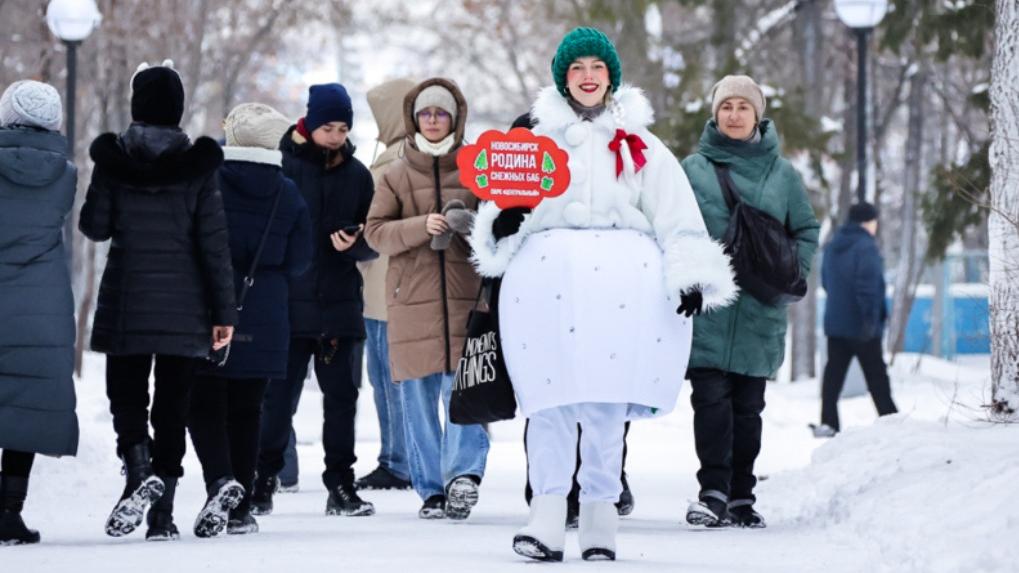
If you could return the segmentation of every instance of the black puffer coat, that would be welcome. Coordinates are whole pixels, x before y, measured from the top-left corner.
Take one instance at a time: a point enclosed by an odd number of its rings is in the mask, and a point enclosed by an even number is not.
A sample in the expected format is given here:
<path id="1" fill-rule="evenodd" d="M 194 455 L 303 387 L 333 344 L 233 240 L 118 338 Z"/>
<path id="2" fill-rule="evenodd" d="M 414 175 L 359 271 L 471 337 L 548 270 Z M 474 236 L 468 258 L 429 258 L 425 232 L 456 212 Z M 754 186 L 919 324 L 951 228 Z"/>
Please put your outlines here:
<path id="1" fill-rule="evenodd" d="M 345 226 L 365 223 L 374 192 L 374 184 L 369 170 L 353 156 L 354 147 L 348 140 L 337 156 L 331 155 L 304 137 L 292 126 L 281 140 L 284 174 L 295 182 L 307 205 L 312 222 L 313 261 L 311 269 L 290 284 L 290 314 L 291 336 L 299 338 L 365 338 L 363 314 L 362 277 L 356 266 L 357 261 L 374 259 L 378 256 L 366 243 L 362 233 L 352 248 L 344 252 L 335 251 L 329 235 Z"/>
<path id="2" fill-rule="evenodd" d="M 0 129 L 0 448 L 51 455 L 75 455 L 79 436 L 75 407 L 75 391 L 72 376 L 75 333 L 73 301 L 62 235 L 63 222 L 73 203 L 77 173 L 66 157 L 66 139 L 57 133 L 25 128 Z"/>
<path id="3" fill-rule="evenodd" d="M 232 267 L 222 197 L 217 188 L 216 171 L 224 157 L 216 141 L 202 136 L 192 145 L 186 134 L 178 129 L 134 123 L 120 136 L 111 133 L 100 135 L 89 149 L 95 168 L 80 219 L 79 229 L 94 241 L 113 239 L 101 284 L 90 342 L 93 350 L 110 354 L 158 354 L 199 357 L 209 354 L 212 325 L 234 325 L 237 321 Z"/>

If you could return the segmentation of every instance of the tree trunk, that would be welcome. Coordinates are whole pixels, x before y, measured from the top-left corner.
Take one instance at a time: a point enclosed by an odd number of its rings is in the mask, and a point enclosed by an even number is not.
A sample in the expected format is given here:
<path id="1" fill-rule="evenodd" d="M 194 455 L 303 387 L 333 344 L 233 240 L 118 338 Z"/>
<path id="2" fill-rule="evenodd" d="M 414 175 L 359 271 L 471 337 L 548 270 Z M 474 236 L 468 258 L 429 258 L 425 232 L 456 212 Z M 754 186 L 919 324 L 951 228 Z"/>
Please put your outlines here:
<path id="1" fill-rule="evenodd" d="M 991 376 L 991 412 L 998 418 L 1015 419 L 1019 401 L 1019 99 L 1016 95 L 1016 88 L 1019 84 L 1019 5 L 1013 0 L 996 0 L 995 48 L 990 89 L 992 132 L 989 160 L 991 169 L 991 211 L 989 222 Z"/>
<path id="2" fill-rule="evenodd" d="M 808 116 L 815 117 L 821 115 L 822 81 L 823 69 L 821 45 L 820 41 L 822 32 L 821 7 L 818 0 L 806 0 L 797 7 L 796 29 L 801 63 L 802 84 L 804 89 L 804 111 Z M 817 273 L 815 269 L 809 277 L 807 294 L 802 301 L 791 306 L 789 312 L 792 345 L 791 350 L 791 379 L 794 381 L 816 377 L 817 295 Z"/>
<path id="3" fill-rule="evenodd" d="M 921 255 L 918 245 L 919 232 L 917 199 L 923 165 L 924 121 L 928 72 L 922 62 L 910 80 L 909 109 L 903 189 L 903 198 L 898 242 L 899 252 L 897 271 L 895 281 L 887 346 L 893 354 L 900 351 L 914 292 L 912 287 L 920 262 L 917 257 Z"/>

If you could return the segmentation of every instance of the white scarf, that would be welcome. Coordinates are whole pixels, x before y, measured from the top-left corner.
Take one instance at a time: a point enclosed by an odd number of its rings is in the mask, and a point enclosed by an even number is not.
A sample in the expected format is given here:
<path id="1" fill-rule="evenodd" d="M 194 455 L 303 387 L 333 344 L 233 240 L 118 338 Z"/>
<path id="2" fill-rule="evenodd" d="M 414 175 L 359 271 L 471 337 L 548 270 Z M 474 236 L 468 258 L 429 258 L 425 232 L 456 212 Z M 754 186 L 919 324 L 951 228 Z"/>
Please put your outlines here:
<path id="1" fill-rule="evenodd" d="M 416 133 L 414 138 L 417 148 L 422 152 L 432 156 L 439 157 L 447 154 L 454 145 L 454 134 L 450 134 L 446 138 L 434 143 L 425 138 L 421 133 Z"/>

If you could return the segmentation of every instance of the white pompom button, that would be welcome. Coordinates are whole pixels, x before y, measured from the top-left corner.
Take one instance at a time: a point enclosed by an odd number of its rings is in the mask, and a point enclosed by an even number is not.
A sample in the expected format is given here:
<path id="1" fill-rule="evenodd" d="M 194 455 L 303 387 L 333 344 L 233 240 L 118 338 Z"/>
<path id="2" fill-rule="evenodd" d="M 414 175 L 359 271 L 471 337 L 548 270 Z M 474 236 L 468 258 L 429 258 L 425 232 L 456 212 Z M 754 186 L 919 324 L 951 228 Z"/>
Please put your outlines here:
<path id="1" fill-rule="evenodd" d="M 573 227 L 587 227 L 590 223 L 590 209 L 586 204 L 579 202 L 573 202 L 565 207 L 563 215 L 567 223 Z"/>
<path id="2" fill-rule="evenodd" d="M 571 185 L 583 185 L 587 179 L 587 169 L 585 165 L 577 161 L 570 161 L 568 165 L 570 176 L 570 181 Z"/>
<path id="3" fill-rule="evenodd" d="M 565 138 L 567 143 L 573 147 L 577 147 L 583 144 L 588 138 L 590 134 L 590 126 L 582 122 L 581 121 L 580 123 L 576 123 L 568 127 L 565 132 Z"/>

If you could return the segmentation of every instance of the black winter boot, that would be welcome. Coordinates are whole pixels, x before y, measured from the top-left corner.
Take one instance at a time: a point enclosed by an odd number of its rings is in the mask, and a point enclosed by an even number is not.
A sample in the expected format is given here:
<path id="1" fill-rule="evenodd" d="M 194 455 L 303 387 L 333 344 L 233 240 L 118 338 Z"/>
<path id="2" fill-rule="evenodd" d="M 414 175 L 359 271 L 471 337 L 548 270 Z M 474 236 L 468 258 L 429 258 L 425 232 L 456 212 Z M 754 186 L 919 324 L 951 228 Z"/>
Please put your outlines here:
<path id="1" fill-rule="evenodd" d="M 36 544 L 41 540 L 38 531 L 28 529 L 23 520 L 21 514 L 27 494 L 28 477 L 12 477 L 0 475 L 0 545 Z"/>
<path id="2" fill-rule="evenodd" d="M 197 516 L 194 526 L 194 532 L 197 537 L 203 538 L 212 537 L 219 534 L 226 526 L 229 519 L 229 513 L 240 504 L 245 492 L 243 486 L 231 477 L 224 477 L 217 480 L 208 486 L 208 496 L 206 504 Z"/>
<path id="3" fill-rule="evenodd" d="M 355 481 L 355 487 L 359 490 L 407 490 L 411 489 L 412 485 L 410 481 L 399 478 L 383 466 L 379 465 L 375 470 Z"/>
<path id="4" fill-rule="evenodd" d="M 690 504 L 687 511 L 686 518 L 687 523 L 693 525 L 704 526 L 712 528 L 717 527 L 726 527 L 732 524 L 731 517 L 728 512 L 727 501 L 709 493 L 701 495 L 698 501 Z"/>
<path id="5" fill-rule="evenodd" d="M 149 509 L 146 519 L 148 527 L 146 534 L 146 541 L 170 541 L 179 539 L 179 531 L 173 520 L 173 510 L 175 493 L 179 478 L 173 477 L 161 477 L 165 487 L 163 494 Z"/>
<path id="6" fill-rule="evenodd" d="M 258 523 L 250 511 L 250 505 L 246 504 L 242 504 L 229 512 L 229 516 L 227 524 L 227 533 L 230 535 L 236 535 L 257 533 L 259 529 Z"/>
<path id="7" fill-rule="evenodd" d="M 615 504 L 619 516 L 627 516 L 631 514 L 634 508 L 635 503 L 633 494 L 629 486 L 626 474 L 622 475 L 621 481 L 623 489 L 616 504 Z"/>
<path id="8" fill-rule="evenodd" d="M 330 515 L 355 516 L 367 516 L 374 515 L 375 509 L 373 504 L 360 498 L 355 487 L 352 483 L 346 483 L 330 489 L 325 514 Z"/>
<path id="9" fill-rule="evenodd" d="M 734 526 L 748 528 L 766 528 L 766 523 L 762 515 L 753 508 L 754 501 L 750 499 L 732 500 L 728 505 L 728 511 L 730 515 Z"/>
<path id="10" fill-rule="evenodd" d="M 121 497 L 107 520 L 105 528 L 107 535 L 118 537 L 128 535 L 140 525 L 150 504 L 159 499 L 165 491 L 165 486 L 162 480 L 154 475 L 147 441 L 128 447 L 122 456 L 126 478 L 126 485 Z"/>
<path id="11" fill-rule="evenodd" d="M 251 513 L 256 516 L 267 515 L 271 514 L 273 510 L 273 495 L 276 490 L 278 482 L 278 478 L 273 475 L 265 475 L 267 476 L 256 475 L 254 482 L 251 498 Z"/>

